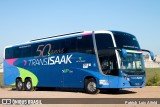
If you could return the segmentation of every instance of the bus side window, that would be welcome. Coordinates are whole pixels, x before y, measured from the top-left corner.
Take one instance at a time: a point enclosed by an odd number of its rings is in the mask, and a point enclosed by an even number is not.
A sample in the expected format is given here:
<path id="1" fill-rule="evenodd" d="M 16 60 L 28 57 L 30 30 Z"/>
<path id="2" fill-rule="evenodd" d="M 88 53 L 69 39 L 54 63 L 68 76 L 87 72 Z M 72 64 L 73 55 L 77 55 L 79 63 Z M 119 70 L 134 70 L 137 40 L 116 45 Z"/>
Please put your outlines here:
<path id="1" fill-rule="evenodd" d="M 55 51 L 61 49 L 61 40 L 56 40 L 52 41 L 52 50 Z"/>
<path id="2" fill-rule="evenodd" d="M 31 57 L 31 46 L 29 46 L 27 47 L 21 48 L 21 57 Z"/>
<path id="3" fill-rule="evenodd" d="M 88 36 L 83 36 L 77 37 L 77 51 L 82 53 L 93 54 L 94 54 L 94 48 L 93 44 L 92 35 L 86 35 Z"/>
<path id="4" fill-rule="evenodd" d="M 39 56 L 40 52 L 38 51 L 37 53 L 37 49 L 40 44 L 41 43 L 35 43 L 37 44 L 32 44 L 31 49 L 31 56 L 34 57 Z M 43 47 L 40 47 L 39 50 L 42 50 Z"/>
<path id="5" fill-rule="evenodd" d="M 12 59 L 13 57 L 13 49 L 11 48 L 6 48 L 5 51 L 5 59 Z"/>
<path id="6" fill-rule="evenodd" d="M 65 39 L 62 39 L 61 42 L 60 50 L 64 50 L 60 53 L 64 54 L 62 53 L 67 53 L 68 51 L 68 50 L 65 45 Z"/>
<path id="7" fill-rule="evenodd" d="M 65 44 L 64 49 L 65 49 L 67 53 L 76 52 L 76 37 L 71 37 L 73 38 L 69 38 L 65 39 Z"/>
<path id="8" fill-rule="evenodd" d="M 14 47 L 13 50 L 13 58 L 21 58 L 21 49 L 18 48 L 20 47 Z"/>

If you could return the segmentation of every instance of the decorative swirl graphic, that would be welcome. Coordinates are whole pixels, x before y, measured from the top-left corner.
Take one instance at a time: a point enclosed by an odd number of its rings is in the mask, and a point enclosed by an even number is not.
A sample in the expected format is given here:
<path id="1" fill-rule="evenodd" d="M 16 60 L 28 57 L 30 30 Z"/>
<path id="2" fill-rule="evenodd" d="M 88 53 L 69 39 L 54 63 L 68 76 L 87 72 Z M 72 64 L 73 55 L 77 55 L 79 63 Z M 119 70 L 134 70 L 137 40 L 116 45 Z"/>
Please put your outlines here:
<path id="1" fill-rule="evenodd" d="M 27 61 L 25 59 L 24 61 L 24 66 L 28 65 L 27 64 Z"/>

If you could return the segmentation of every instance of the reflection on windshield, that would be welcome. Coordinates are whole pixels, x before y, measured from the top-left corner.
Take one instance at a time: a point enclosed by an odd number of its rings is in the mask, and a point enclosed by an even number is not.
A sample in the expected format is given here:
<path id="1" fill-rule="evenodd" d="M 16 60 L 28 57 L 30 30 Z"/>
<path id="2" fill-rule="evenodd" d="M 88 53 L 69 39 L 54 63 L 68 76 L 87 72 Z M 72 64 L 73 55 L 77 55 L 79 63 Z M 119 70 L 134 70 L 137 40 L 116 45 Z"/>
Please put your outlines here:
<path id="1" fill-rule="evenodd" d="M 126 72 L 124 73 L 130 73 L 128 74 L 133 73 L 140 72 L 144 72 L 144 64 L 142 56 L 142 54 L 134 53 L 127 53 L 127 58 L 123 58 L 121 54 L 120 53 L 121 59 L 121 67 L 122 71 Z"/>

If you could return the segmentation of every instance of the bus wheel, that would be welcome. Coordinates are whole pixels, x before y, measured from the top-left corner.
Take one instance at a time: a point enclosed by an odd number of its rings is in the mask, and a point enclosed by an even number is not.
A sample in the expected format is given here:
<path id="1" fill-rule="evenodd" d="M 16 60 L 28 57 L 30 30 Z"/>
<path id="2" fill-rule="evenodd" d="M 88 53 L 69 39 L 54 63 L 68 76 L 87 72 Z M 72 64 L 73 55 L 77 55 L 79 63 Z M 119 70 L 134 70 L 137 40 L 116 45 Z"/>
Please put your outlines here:
<path id="1" fill-rule="evenodd" d="M 31 91 L 32 89 L 32 83 L 31 79 L 26 79 L 24 85 L 25 91 Z"/>
<path id="2" fill-rule="evenodd" d="M 23 83 L 21 79 L 16 79 L 16 90 L 21 91 L 23 90 Z"/>
<path id="3" fill-rule="evenodd" d="M 97 90 L 97 85 L 95 79 L 91 78 L 90 79 L 86 79 L 85 82 L 85 89 L 86 93 L 91 94 L 96 94 L 100 92 L 98 88 Z"/>

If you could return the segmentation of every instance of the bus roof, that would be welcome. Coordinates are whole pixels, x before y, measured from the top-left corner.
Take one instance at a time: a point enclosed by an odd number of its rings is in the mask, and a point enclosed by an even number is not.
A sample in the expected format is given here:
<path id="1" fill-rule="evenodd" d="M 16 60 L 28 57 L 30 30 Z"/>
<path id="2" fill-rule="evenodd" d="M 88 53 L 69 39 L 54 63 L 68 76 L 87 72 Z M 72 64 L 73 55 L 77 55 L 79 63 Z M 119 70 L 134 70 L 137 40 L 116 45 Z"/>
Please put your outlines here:
<path id="1" fill-rule="evenodd" d="M 92 34 L 93 31 L 80 31 L 82 32 L 77 32 L 65 34 L 53 36 L 42 38 L 36 39 L 23 43 L 12 45 L 4 47 L 7 48 L 21 46 L 30 45 L 36 43 L 44 42 L 53 40 L 66 38 L 79 36 L 83 36 L 87 35 Z M 95 33 L 106 33 L 117 32 L 121 32 L 121 31 L 106 30 L 103 30 L 99 31 L 95 31 Z M 125 33 L 127 32 L 122 32 L 124 33 Z"/>
<path id="2" fill-rule="evenodd" d="M 53 36 L 42 38 L 36 39 L 23 43 L 12 45 L 4 47 L 7 48 L 19 46 L 29 45 L 34 43 L 38 43 L 48 41 L 59 39 L 67 38 L 72 37 L 80 36 L 81 35 L 82 36 L 87 35 L 92 33 L 92 31 L 84 31 L 80 32 L 77 32 L 65 34 Z"/>
<path id="3" fill-rule="evenodd" d="M 64 37 L 64 36 L 76 34 L 82 33 L 84 32 L 73 32 L 75 33 L 71 33 L 59 35 L 53 36 L 42 38 L 31 40 L 30 42 L 41 40 L 54 38 L 57 37 Z"/>

